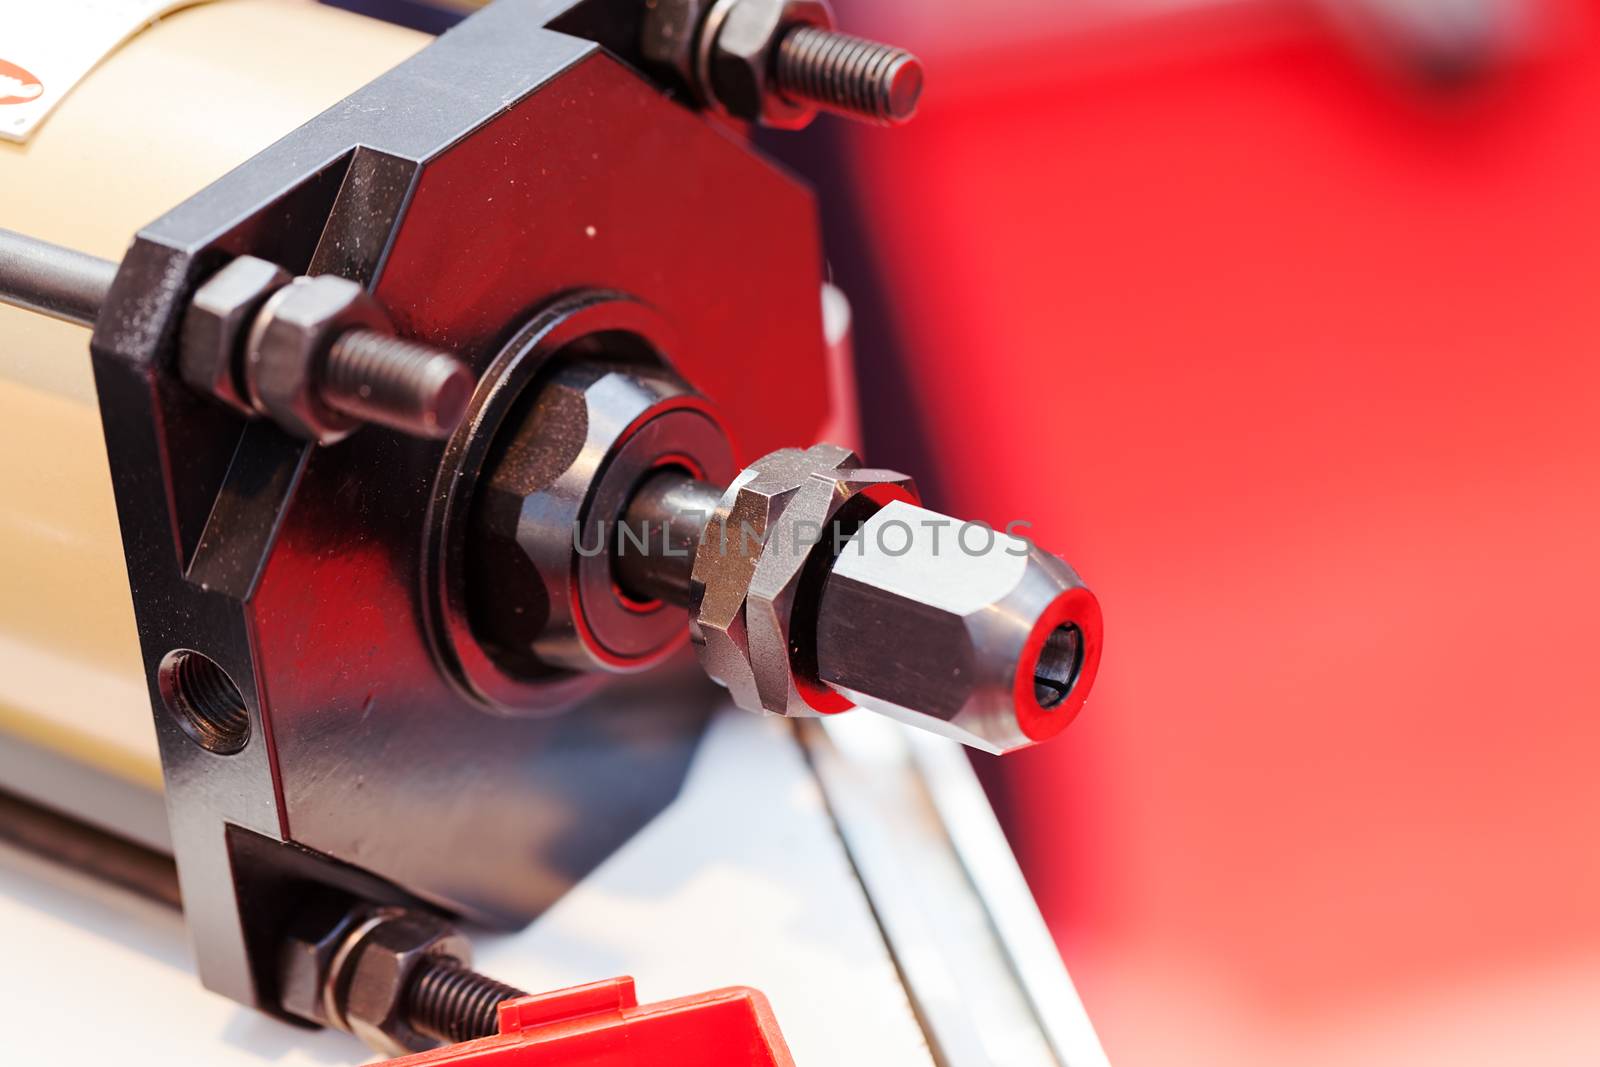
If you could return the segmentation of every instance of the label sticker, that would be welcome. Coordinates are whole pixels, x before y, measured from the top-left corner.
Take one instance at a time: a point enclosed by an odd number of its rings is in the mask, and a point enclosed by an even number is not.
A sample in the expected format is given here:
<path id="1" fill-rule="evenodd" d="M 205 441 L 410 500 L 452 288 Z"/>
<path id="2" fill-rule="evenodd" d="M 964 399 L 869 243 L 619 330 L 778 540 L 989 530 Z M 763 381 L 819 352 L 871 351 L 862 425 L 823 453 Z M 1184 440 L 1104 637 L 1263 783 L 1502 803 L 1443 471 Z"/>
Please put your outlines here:
<path id="1" fill-rule="evenodd" d="M 0 0 L 0 139 L 24 142 L 91 69 L 129 38 L 164 15 L 199 0 Z"/>
<path id="2" fill-rule="evenodd" d="M 37 77 L 21 67 L 0 59 L 0 105 L 27 103 L 39 97 L 43 92 L 43 85 Z"/>

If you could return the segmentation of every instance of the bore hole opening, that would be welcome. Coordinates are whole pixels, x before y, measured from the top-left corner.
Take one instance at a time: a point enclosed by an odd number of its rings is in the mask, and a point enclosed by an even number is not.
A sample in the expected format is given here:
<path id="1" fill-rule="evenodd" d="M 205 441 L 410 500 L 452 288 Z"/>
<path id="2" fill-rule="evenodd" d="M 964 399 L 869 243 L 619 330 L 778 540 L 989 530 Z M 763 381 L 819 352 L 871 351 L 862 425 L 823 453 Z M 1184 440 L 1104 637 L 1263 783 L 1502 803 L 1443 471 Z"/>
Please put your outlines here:
<path id="1" fill-rule="evenodd" d="M 170 652 L 164 657 L 158 671 L 158 684 L 165 704 L 189 737 L 208 751 L 225 755 L 236 753 L 245 747 L 250 735 L 250 721 L 243 695 L 224 670 L 207 656 L 191 650 L 179 649 Z"/>
<path id="2" fill-rule="evenodd" d="M 1051 632 L 1040 652 L 1034 671 L 1034 694 L 1040 707 L 1048 711 L 1065 701 L 1077 683 L 1083 661 L 1083 633 L 1075 623 L 1065 623 Z"/>

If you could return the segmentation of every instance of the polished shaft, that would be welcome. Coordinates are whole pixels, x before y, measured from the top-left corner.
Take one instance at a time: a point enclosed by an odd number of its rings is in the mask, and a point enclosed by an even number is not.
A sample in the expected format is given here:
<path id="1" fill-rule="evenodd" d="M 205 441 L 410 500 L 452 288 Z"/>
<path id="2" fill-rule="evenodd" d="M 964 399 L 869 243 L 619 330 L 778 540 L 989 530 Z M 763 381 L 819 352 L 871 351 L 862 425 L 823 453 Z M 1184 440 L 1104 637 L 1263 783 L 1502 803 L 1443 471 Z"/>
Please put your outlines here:
<path id="1" fill-rule="evenodd" d="M 0 301 L 83 326 L 92 327 L 117 271 L 116 263 L 8 230 L 0 229 Z"/>
<path id="2" fill-rule="evenodd" d="M 696 479 L 677 468 L 666 468 L 651 476 L 635 493 L 623 518 L 626 528 L 639 534 L 638 540 L 619 540 L 616 562 L 618 580 L 629 595 L 644 601 L 660 600 L 686 607 L 690 601 L 690 582 L 695 550 L 706 522 L 718 505 L 722 490 Z"/>

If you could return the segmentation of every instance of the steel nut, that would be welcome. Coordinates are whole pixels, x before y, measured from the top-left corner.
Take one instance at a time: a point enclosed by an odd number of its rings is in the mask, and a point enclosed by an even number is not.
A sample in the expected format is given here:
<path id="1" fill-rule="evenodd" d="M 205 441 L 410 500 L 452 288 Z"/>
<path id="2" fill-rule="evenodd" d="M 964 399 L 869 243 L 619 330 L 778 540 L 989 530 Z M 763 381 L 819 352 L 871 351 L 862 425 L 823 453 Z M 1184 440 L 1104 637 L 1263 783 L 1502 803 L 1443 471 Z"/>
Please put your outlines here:
<path id="1" fill-rule="evenodd" d="M 735 0 L 718 30 L 710 53 L 709 73 L 713 92 L 721 106 L 736 117 L 780 128 L 798 128 L 810 121 L 816 110 L 810 106 L 789 100 L 773 85 L 775 52 L 785 33 L 803 24 L 832 29 L 833 22 L 830 8 L 820 0 Z"/>
<path id="2" fill-rule="evenodd" d="M 853 702 L 994 753 L 1009 751 L 1055 736 L 1075 717 L 1093 683 L 1101 652 L 1101 617 L 1097 601 L 1065 562 L 1023 540 L 902 502 L 891 502 L 871 516 L 838 556 L 821 595 L 817 640 L 819 678 Z"/>
<path id="3" fill-rule="evenodd" d="M 436 1042 L 414 1031 L 406 1017 L 405 996 L 411 978 L 423 960 L 443 956 L 468 965 L 472 955 L 469 941 L 443 920 L 419 912 L 391 909 L 379 913 L 351 947 L 335 981 L 347 1028 L 372 1048 L 387 1055 L 397 1056 L 431 1047 Z"/>
<path id="4" fill-rule="evenodd" d="M 393 328 L 376 300 L 358 283 L 333 275 L 298 278 L 271 296 L 262 308 L 248 337 L 245 381 L 252 406 L 294 435 L 326 445 L 343 439 L 361 424 L 358 419 L 331 408 L 320 399 L 323 364 L 335 339 L 349 330 L 364 329 L 390 334 Z"/>
<path id="5" fill-rule="evenodd" d="M 291 274 L 276 265 L 252 256 L 239 256 L 198 288 L 185 315 L 181 329 L 179 366 L 181 379 L 190 387 L 209 394 L 246 414 L 255 414 L 244 389 L 242 372 L 245 341 L 256 315 L 271 296 L 290 282 Z"/>
<path id="6" fill-rule="evenodd" d="M 651 665 L 683 643 L 682 614 L 666 605 L 623 602 L 612 572 L 612 552 L 605 551 L 633 489 L 665 455 L 679 456 L 710 478 L 726 479 L 733 466 L 724 433 L 684 382 L 660 370 L 577 362 L 554 373 L 538 393 L 529 412 L 510 429 L 479 490 L 467 581 L 469 601 L 478 637 L 505 668 L 523 676 L 537 676 L 554 668 L 624 672 Z"/>
<path id="7" fill-rule="evenodd" d="M 279 1001 L 285 1011 L 302 1019 L 324 1026 L 339 1026 L 341 1022 L 329 1012 L 328 996 L 333 967 L 339 951 L 350 933 L 366 915 L 365 909 L 353 908 L 345 901 L 330 898 L 312 904 L 295 914 L 284 937 L 279 958 Z"/>
<path id="8" fill-rule="evenodd" d="M 818 600 L 835 551 L 845 534 L 890 500 L 918 500 L 913 479 L 894 471 L 838 467 L 830 471 L 813 471 L 795 492 L 774 523 L 750 579 L 745 608 L 748 656 L 762 709 L 791 716 L 838 712 L 848 709 L 850 701 L 822 685 L 816 675 L 815 641 Z"/>
<path id="9" fill-rule="evenodd" d="M 839 446 L 820 444 L 806 450 L 783 449 L 768 455 L 741 471 L 731 484 L 703 529 L 691 573 L 690 634 L 707 675 L 727 688 L 737 705 L 748 710 L 763 709 L 751 662 L 745 608 L 751 582 L 769 533 L 794 495 L 813 473 L 860 466 L 853 453 Z"/>
<path id="10" fill-rule="evenodd" d="M 500 665 L 520 677 L 535 677 L 553 670 L 534 653 L 534 647 L 553 622 L 563 626 L 571 618 L 566 594 L 573 534 L 584 492 L 580 462 L 586 449 L 589 424 L 588 388 L 596 382 L 555 380 L 540 390 L 527 415 L 516 423 L 488 467 L 476 495 L 467 556 L 467 593 L 475 635 Z M 553 536 L 541 539 L 534 535 L 547 526 Z"/>
<path id="11" fill-rule="evenodd" d="M 678 77 L 684 86 L 693 87 L 696 83 L 695 69 L 698 32 L 712 5 L 712 0 L 655 0 L 647 5 L 640 40 L 641 54 L 648 63 L 662 70 L 670 71 Z"/>

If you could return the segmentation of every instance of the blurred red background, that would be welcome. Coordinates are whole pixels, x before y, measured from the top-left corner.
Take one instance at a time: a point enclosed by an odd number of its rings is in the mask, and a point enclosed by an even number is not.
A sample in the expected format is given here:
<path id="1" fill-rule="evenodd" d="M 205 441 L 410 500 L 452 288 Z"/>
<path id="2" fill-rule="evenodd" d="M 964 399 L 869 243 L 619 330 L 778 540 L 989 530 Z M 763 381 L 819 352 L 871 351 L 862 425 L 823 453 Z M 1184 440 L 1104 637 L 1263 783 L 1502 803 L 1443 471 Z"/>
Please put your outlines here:
<path id="1" fill-rule="evenodd" d="M 1428 86 L 1407 75 L 1404 47 L 1338 32 L 1326 13 L 1281 2 L 1128 13 L 1038 2 L 847 4 L 846 25 L 919 49 L 931 75 L 922 115 L 903 131 L 840 131 L 855 197 L 832 251 L 857 300 L 871 459 L 931 469 L 934 504 L 1000 522 L 1022 516 L 1080 568 L 1106 607 L 1107 649 L 1097 694 L 1063 740 L 1008 761 L 997 786 L 1022 860 L 1112 1061 L 1119 1064 L 1600 1063 L 1600 661 L 1592 618 L 1600 577 L 1600 33 L 1588 7 L 1533 9 L 1484 76 Z"/>

